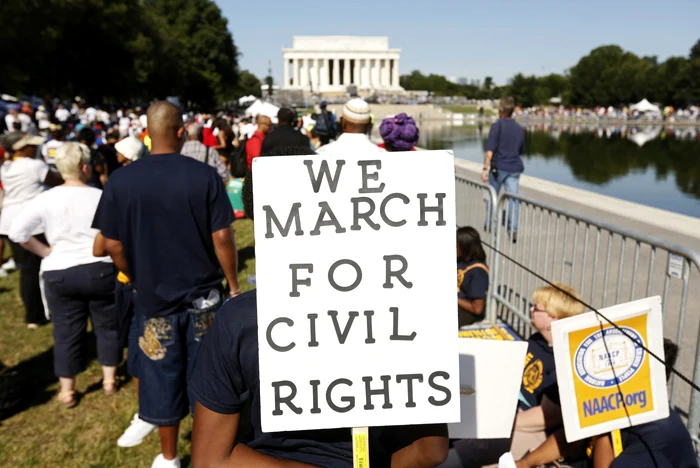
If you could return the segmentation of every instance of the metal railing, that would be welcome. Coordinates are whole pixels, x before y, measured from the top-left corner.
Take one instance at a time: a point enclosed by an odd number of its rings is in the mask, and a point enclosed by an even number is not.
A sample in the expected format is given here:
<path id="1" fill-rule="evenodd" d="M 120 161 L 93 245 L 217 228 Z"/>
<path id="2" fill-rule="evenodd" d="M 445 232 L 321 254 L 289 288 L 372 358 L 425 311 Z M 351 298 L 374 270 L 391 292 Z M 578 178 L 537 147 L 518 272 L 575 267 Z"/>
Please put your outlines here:
<path id="1" fill-rule="evenodd" d="M 507 258 L 513 259 L 544 278 L 572 285 L 586 302 L 598 309 L 619 303 L 656 295 L 662 296 L 664 335 L 680 345 L 676 368 L 686 376 L 691 376 L 696 385 L 700 385 L 700 313 L 687 314 L 687 304 L 700 304 L 700 288 L 691 289 L 690 285 L 700 284 L 700 254 L 690 249 L 588 217 L 523 196 L 503 193 L 499 197 L 490 186 L 457 176 L 457 220 L 459 225 L 470 225 L 481 231 L 483 240 L 492 244 L 497 250 L 486 249 L 491 273 L 486 317 L 492 321 L 500 319 L 525 338 L 533 332 L 529 310 L 531 295 L 542 283 L 539 279 Z M 670 402 L 687 418 L 688 428 L 694 440 L 699 443 L 698 430 L 700 426 L 700 395 L 674 375 L 670 383 Z M 512 225 L 516 218 L 518 222 L 517 237 Z M 489 217 L 493 222 L 493 229 L 488 233 Z M 490 206 L 497 206 L 491 217 Z"/>

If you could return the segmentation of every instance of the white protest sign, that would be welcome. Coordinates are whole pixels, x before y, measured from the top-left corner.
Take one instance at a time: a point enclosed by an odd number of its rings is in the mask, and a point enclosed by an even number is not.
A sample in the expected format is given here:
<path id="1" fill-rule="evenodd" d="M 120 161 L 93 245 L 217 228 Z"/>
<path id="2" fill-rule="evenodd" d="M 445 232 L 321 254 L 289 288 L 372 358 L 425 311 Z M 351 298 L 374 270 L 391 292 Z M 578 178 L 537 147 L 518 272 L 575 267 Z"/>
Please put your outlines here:
<path id="1" fill-rule="evenodd" d="M 592 312 L 553 322 L 552 329 L 557 377 L 566 437 L 570 442 L 608 432 L 665 418 L 669 415 L 666 383 L 665 366 L 646 352 L 640 343 L 660 358 L 664 359 L 661 299 L 657 296 L 606 308 L 598 311 L 618 326 L 615 328 Z"/>
<path id="2" fill-rule="evenodd" d="M 523 341 L 509 341 L 469 338 L 459 338 L 460 364 L 461 422 L 448 425 L 449 437 L 455 439 L 468 438 L 473 439 L 510 438 L 518 400 L 528 343 Z"/>
<path id="3" fill-rule="evenodd" d="M 328 428 L 458 422 L 460 417 L 456 299 L 454 285 L 456 235 L 453 154 L 445 151 L 422 152 L 263 157 L 253 161 L 261 411 L 262 428 L 264 432 Z"/>

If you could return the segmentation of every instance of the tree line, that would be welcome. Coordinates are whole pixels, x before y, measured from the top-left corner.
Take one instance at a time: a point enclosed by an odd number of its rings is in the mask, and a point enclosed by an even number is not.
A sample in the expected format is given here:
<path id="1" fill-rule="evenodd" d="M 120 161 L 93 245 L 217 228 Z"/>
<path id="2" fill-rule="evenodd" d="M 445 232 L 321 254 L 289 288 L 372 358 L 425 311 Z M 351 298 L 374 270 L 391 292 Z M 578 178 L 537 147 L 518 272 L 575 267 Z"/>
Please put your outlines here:
<path id="1" fill-rule="evenodd" d="M 547 104 L 554 97 L 560 97 L 566 107 L 578 106 L 591 107 L 600 105 L 625 106 L 645 98 L 653 102 L 680 107 L 700 104 L 700 40 L 698 40 L 686 57 L 671 57 L 660 63 L 657 57 L 640 57 L 615 45 L 602 46 L 593 50 L 564 74 L 551 74 L 544 76 L 526 76 L 520 73 L 513 76 L 505 86 L 494 86 L 492 78 L 487 76 L 482 85 L 469 84 L 462 85 L 451 82 L 443 76 L 434 74 L 424 75 L 418 71 L 400 77 L 400 83 L 406 90 L 427 90 L 439 96 L 462 96 L 474 99 L 496 99 L 509 95 L 514 96 L 519 104 L 525 107 Z"/>
<path id="2" fill-rule="evenodd" d="M 0 5 L 0 91 L 5 93 L 36 95 L 46 99 L 56 97 L 70 99 L 78 95 L 90 102 L 125 102 L 177 96 L 193 105 L 210 106 L 243 94 L 259 80 L 243 73 L 244 90 L 239 87 L 242 75 L 238 67 L 238 51 L 219 7 L 210 0 L 3 0 Z"/>

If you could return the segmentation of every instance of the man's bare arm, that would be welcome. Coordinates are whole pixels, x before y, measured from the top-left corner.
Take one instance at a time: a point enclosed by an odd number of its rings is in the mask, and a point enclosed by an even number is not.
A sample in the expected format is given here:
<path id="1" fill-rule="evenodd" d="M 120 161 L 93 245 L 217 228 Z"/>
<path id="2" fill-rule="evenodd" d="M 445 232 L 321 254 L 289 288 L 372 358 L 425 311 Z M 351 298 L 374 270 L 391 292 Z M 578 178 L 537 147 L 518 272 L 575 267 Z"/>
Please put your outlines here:
<path id="1" fill-rule="evenodd" d="M 104 237 L 104 250 L 110 257 L 119 271 L 123 273 L 128 276 L 130 276 L 128 265 L 123 249 L 122 242 L 115 240 Z M 95 247 L 93 246 L 93 252 Z"/>
<path id="2" fill-rule="evenodd" d="M 233 230 L 230 226 L 213 233 L 212 238 L 214 245 L 217 258 L 222 268 L 228 283 L 232 296 L 239 294 L 240 290 L 237 275 L 238 261 Z"/>
<path id="3" fill-rule="evenodd" d="M 237 444 L 235 442 L 240 419 L 240 414 L 221 414 L 210 410 L 199 403 L 196 403 L 192 436 L 192 467 L 197 468 L 242 468 L 246 467 L 267 468 L 310 468 L 311 465 L 279 459 L 254 450 L 241 443 Z"/>

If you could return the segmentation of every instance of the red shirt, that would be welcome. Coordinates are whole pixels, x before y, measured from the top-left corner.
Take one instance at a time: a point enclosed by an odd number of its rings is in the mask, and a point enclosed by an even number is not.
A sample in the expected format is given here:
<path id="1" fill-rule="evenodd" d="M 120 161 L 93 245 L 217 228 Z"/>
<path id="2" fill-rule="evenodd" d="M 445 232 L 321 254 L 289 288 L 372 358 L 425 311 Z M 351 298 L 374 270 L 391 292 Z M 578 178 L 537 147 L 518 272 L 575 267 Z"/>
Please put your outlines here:
<path id="1" fill-rule="evenodd" d="M 384 143 L 380 143 L 376 145 L 380 148 L 385 149 L 386 149 L 386 147 Z M 408 151 L 416 151 L 415 147 L 413 147 Z"/>
<path id="2" fill-rule="evenodd" d="M 261 132 L 256 130 L 246 144 L 246 153 L 247 163 L 248 169 L 251 169 L 253 159 L 260 156 L 261 151 L 263 142 L 265 138 L 265 134 Z"/>
<path id="3" fill-rule="evenodd" d="M 217 137 L 213 135 L 213 129 L 211 128 L 204 128 L 203 131 L 203 137 L 202 142 L 205 146 L 210 147 L 214 147 L 218 145 L 219 143 Z"/>

